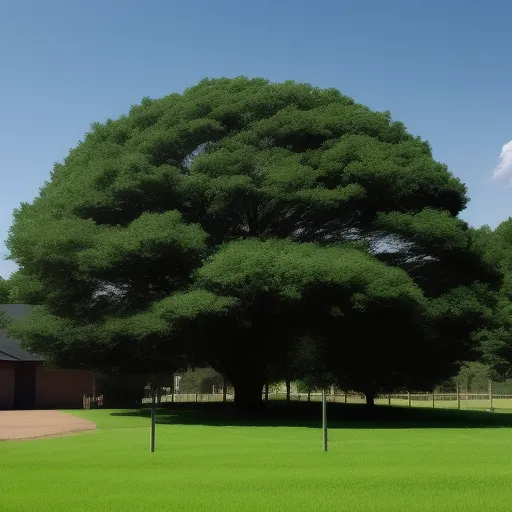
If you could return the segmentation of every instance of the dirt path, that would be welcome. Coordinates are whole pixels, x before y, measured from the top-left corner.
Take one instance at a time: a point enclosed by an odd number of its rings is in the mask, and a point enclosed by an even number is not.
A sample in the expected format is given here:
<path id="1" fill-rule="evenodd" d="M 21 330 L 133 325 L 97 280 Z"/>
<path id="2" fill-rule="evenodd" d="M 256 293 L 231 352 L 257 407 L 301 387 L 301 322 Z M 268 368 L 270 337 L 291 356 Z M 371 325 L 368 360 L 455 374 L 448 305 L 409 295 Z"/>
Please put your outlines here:
<path id="1" fill-rule="evenodd" d="M 97 427 L 94 423 L 62 412 L 49 410 L 43 410 L 39 411 L 0 411 L 0 441 L 38 438 L 42 437 L 57 436 L 88 430 L 93 430 Z"/>

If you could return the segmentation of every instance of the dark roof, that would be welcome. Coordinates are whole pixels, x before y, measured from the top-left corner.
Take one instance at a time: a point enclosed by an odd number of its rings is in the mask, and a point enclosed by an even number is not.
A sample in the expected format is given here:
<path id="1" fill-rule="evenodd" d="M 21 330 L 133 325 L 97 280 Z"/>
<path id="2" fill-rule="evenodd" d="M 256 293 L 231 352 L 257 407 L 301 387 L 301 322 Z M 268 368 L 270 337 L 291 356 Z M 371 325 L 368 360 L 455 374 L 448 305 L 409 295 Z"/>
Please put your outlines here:
<path id="1" fill-rule="evenodd" d="M 0 329 L 0 361 L 43 361 L 42 358 L 23 349 L 20 341 L 8 337 L 5 330 Z M 29 313 L 30 309 L 30 305 L 20 304 L 0 304 L 0 311 L 6 314 L 6 316 L 16 320 L 21 319 Z"/>

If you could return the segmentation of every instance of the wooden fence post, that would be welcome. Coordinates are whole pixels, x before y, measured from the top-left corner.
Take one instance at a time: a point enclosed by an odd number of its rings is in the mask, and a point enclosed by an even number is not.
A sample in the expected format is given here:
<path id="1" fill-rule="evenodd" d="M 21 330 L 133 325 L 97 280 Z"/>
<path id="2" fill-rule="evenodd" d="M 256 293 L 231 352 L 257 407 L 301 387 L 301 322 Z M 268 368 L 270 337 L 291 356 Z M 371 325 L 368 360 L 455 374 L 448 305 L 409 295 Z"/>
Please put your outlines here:
<path id="1" fill-rule="evenodd" d="M 411 407 L 412 406 L 411 399 L 411 394 L 409 390 L 407 394 L 408 396 L 408 407 Z"/>

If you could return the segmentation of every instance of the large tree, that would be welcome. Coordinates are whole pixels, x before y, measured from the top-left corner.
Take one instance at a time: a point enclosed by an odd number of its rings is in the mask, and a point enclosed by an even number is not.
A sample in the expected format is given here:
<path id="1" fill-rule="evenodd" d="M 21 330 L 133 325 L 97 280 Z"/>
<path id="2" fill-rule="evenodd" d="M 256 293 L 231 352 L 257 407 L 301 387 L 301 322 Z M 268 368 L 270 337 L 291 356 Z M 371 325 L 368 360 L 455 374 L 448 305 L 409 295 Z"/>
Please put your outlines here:
<path id="1" fill-rule="evenodd" d="M 15 325 L 16 335 L 53 360 L 87 366 L 154 369 L 184 356 L 206 361 L 234 384 L 237 403 L 258 403 L 266 376 L 294 351 L 296 341 L 309 334 L 322 343 L 328 353 L 349 354 L 331 359 L 342 376 L 357 354 L 348 345 L 364 346 L 365 363 L 353 360 L 358 374 L 366 383 L 397 370 L 389 364 L 380 365 L 384 336 L 390 354 L 407 344 L 407 336 L 414 336 L 413 349 L 401 351 L 400 368 L 416 360 L 418 348 L 427 335 L 445 348 L 428 352 L 427 361 L 451 367 L 467 340 L 467 329 L 458 334 L 450 320 L 459 296 L 470 293 L 477 279 L 485 283 L 492 278 L 474 249 L 468 227 L 456 217 L 467 202 L 465 186 L 433 158 L 429 144 L 409 134 L 402 123 L 392 121 L 389 112 L 376 113 L 332 89 L 324 90 L 292 82 L 273 84 L 264 79 L 207 79 L 184 92 L 157 100 L 145 99 L 118 120 L 94 124 L 82 142 L 58 165 L 34 202 L 19 207 L 7 244 L 20 269 L 18 293 L 30 302 L 41 304 L 25 322 Z M 473 327 L 474 317 L 465 310 L 454 316 L 461 325 Z M 393 333 L 399 323 L 404 324 L 403 335 Z M 326 328 L 318 328 L 318 318 L 324 319 Z"/>

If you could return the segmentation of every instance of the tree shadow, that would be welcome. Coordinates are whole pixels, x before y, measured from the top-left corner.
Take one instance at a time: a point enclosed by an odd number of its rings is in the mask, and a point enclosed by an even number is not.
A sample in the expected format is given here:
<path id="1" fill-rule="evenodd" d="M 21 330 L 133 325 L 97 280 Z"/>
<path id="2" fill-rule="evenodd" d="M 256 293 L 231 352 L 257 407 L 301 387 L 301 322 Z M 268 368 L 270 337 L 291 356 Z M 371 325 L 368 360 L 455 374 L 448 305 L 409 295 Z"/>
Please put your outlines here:
<path id="1" fill-rule="evenodd" d="M 512 427 L 512 413 L 501 413 L 481 411 L 467 411 L 380 406 L 370 409 L 363 405 L 345 404 L 331 404 L 327 406 L 328 424 L 330 429 L 356 428 L 361 429 L 401 429 L 424 428 L 501 428 Z M 157 410 L 157 424 L 221 426 L 286 427 L 321 428 L 321 403 L 287 403 L 271 402 L 257 411 L 239 411 L 230 403 L 181 403 L 161 405 Z M 151 413 L 149 406 L 134 411 L 112 412 L 112 416 L 150 417 Z"/>

